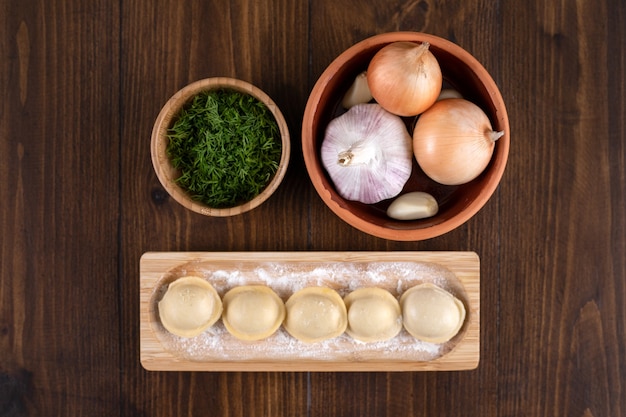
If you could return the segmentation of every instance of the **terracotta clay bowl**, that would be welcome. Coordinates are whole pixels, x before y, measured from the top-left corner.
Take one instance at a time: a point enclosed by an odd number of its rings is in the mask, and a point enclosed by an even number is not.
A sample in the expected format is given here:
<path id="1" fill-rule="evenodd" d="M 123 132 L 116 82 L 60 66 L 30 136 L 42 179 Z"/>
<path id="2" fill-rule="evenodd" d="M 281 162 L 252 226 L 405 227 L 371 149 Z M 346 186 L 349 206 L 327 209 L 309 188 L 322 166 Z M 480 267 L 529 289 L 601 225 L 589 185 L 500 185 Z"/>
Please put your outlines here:
<path id="1" fill-rule="evenodd" d="M 283 179 L 288 166 L 290 155 L 290 137 L 287 124 L 280 110 L 271 98 L 260 89 L 245 81 L 224 77 L 215 77 L 200 80 L 190 84 L 181 89 L 168 100 L 161 110 L 154 124 L 151 140 L 151 158 L 157 176 L 162 185 L 172 198 L 185 207 L 193 211 L 207 216 L 222 217 L 237 215 L 256 208 L 270 197 L 275 191 Z M 281 137 L 282 153 L 278 168 L 272 178 L 261 192 L 251 200 L 233 207 L 223 208 L 211 207 L 192 198 L 176 181 L 181 173 L 173 167 L 167 154 L 168 136 L 168 130 L 172 127 L 182 108 L 190 102 L 197 93 L 218 89 L 227 89 L 250 95 L 265 104 L 277 122 Z"/>
<path id="2" fill-rule="evenodd" d="M 462 225 L 478 212 L 488 201 L 498 186 L 504 172 L 509 152 L 510 130 L 506 107 L 496 84 L 484 67 L 469 53 L 454 43 L 432 35 L 415 32 L 394 32 L 374 36 L 357 43 L 342 53 L 327 67 L 314 86 L 308 100 L 303 118 L 302 135 L 303 154 L 307 170 L 314 187 L 326 205 L 340 218 L 357 229 L 374 236 L 390 240 L 403 241 L 416 241 L 437 237 Z M 431 51 L 438 60 L 442 70 L 445 85 L 457 90 L 467 99 L 480 106 L 490 119 L 494 131 L 504 131 L 504 136 L 497 141 L 490 163 L 479 177 L 468 183 L 456 186 L 447 186 L 436 183 L 425 175 L 414 160 L 412 173 L 401 194 L 412 191 L 424 191 L 435 197 L 439 205 L 439 211 L 435 216 L 425 219 L 405 221 L 391 219 L 386 214 L 387 208 L 393 199 L 370 205 L 344 199 L 336 191 L 321 162 L 320 151 L 326 128 L 330 120 L 345 112 L 340 103 L 344 95 L 358 74 L 366 70 L 369 62 L 376 52 L 386 45 L 396 41 L 429 42 Z"/>

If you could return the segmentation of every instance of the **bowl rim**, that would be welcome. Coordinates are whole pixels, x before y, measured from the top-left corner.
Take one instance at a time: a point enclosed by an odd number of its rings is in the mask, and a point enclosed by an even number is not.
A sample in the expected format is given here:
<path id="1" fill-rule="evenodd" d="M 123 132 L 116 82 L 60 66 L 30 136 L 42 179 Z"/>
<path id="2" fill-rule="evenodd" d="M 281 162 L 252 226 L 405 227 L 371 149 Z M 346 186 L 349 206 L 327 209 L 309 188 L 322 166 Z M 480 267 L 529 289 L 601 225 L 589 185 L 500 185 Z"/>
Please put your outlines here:
<path id="1" fill-rule="evenodd" d="M 415 241 L 424 240 L 440 236 L 457 228 L 474 216 L 487 202 L 498 187 L 507 163 L 510 145 L 510 127 L 506 107 L 499 89 L 490 74 L 474 56 L 457 44 L 438 36 L 421 32 L 399 31 L 374 35 L 354 44 L 340 54 L 327 66 L 314 85 L 309 96 L 304 112 L 301 137 L 305 165 L 314 188 L 325 203 L 339 218 L 362 232 L 384 239 L 399 241 Z M 494 104 L 495 110 L 493 115 L 504 132 L 504 136 L 499 139 L 495 150 L 498 154 L 498 158 L 492 157 L 492 166 L 488 173 L 490 179 L 471 202 L 458 214 L 428 227 L 413 229 L 394 229 L 371 223 L 346 209 L 337 200 L 347 202 L 333 190 L 334 195 L 322 183 L 321 176 L 310 175 L 316 171 L 323 174 L 324 170 L 320 162 L 316 142 L 317 138 L 313 137 L 313 124 L 319 111 L 319 102 L 326 87 L 336 73 L 340 70 L 356 55 L 361 51 L 398 41 L 428 42 L 435 47 L 459 58 L 474 72 L 489 94 L 489 100 Z"/>
<path id="2" fill-rule="evenodd" d="M 154 123 L 151 135 L 151 157 L 154 170 L 161 184 L 172 198 L 183 206 L 192 211 L 203 215 L 215 217 L 224 217 L 236 215 L 249 211 L 257 207 L 267 200 L 279 186 L 285 176 L 289 163 L 291 151 L 290 136 L 288 126 L 282 113 L 279 108 L 269 95 L 259 88 L 248 82 L 238 79 L 227 77 L 210 77 L 195 81 L 178 90 L 162 107 Z M 199 201 L 194 200 L 178 185 L 170 174 L 172 168 L 165 151 L 167 144 L 167 131 L 172 121 L 178 114 L 182 106 L 186 104 L 192 97 L 201 92 L 214 90 L 221 88 L 229 89 L 252 96 L 265 104 L 271 112 L 277 123 L 281 138 L 282 147 L 281 156 L 277 170 L 271 180 L 261 192 L 251 200 L 233 207 L 221 208 L 213 208 Z"/>

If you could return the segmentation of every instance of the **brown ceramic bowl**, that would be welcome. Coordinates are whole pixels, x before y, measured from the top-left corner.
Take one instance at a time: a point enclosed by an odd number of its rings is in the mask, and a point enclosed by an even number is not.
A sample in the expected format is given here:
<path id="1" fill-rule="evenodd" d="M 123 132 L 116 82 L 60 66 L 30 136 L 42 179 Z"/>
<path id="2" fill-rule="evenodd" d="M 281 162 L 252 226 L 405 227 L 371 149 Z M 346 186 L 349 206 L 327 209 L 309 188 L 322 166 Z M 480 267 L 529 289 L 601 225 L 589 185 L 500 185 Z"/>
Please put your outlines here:
<path id="1" fill-rule="evenodd" d="M 268 199 L 278 187 L 285 175 L 290 157 L 290 138 L 287 124 L 280 110 L 270 97 L 258 88 L 244 81 L 225 77 L 214 77 L 200 80 L 186 86 L 171 97 L 161 110 L 154 124 L 151 140 L 151 155 L 153 164 L 157 177 L 170 196 L 183 206 L 195 212 L 209 216 L 222 217 L 235 215 L 246 212 L 255 208 Z M 282 153 L 277 171 L 263 190 L 256 197 L 249 201 L 233 207 L 223 208 L 214 208 L 192 198 L 176 181 L 180 173 L 171 164 L 166 151 L 168 143 L 167 130 L 172 127 L 182 107 L 189 103 L 198 93 L 222 88 L 237 91 L 254 97 L 265 104 L 274 116 L 280 132 L 282 144 Z"/>
<path id="2" fill-rule="evenodd" d="M 381 238 L 400 241 L 416 241 L 436 237 L 457 228 L 477 213 L 486 203 L 496 189 L 505 169 L 509 151 L 510 129 L 506 108 L 496 84 L 482 65 L 469 53 L 454 43 L 432 35 L 414 32 L 395 32 L 373 36 L 354 45 L 337 57 L 322 74 L 313 88 L 307 103 L 303 119 L 302 134 L 303 155 L 308 173 L 316 190 L 328 207 L 345 222 L 362 231 Z M 457 90 L 467 99 L 480 106 L 490 118 L 494 130 L 506 132 L 497 142 L 490 164 L 480 176 L 469 183 L 457 186 L 444 186 L 428 178 L 414 161 L 413 171 L 402 192 L 423 191 L 430 193 L 438 200 L 439 212 L 431 218 L 410 221 L 393 220 L 386 215 L 386 210 L 392 199 L 371 205 L 344 199 L 336 191 L 321 162 L 319 152 L 329 120 L 345 112 L 339 103 L 356 76 L 367 68 L 369 62 L 377 51 L 388 44 L 396 41 L 429 42 L 431 51 L 438 60 L 442 70 L 444 83 Z"/>

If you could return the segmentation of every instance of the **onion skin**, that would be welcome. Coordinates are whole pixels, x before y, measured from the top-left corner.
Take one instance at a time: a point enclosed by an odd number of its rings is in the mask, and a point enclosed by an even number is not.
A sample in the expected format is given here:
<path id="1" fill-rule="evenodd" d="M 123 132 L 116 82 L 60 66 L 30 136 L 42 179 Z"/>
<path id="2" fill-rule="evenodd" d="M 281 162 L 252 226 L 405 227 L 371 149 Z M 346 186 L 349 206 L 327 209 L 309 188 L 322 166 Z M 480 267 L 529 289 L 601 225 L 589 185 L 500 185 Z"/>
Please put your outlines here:
<path id="1" fill-rule="evenodd" d="M 413 134 L 413 149 L 417 162 L 426 175 L 438 183 L 446 185 L 460 185 L 471 181 L 480 175 L 488 165 L 493 154 L 496 140 L 502 136 L 505 132 L 495 132 L 486 114 L 475 104 L 464 99 L 451 98 L 437 102 L 419 117 L 415 126 Z"/>
<path id="2" fill-rule="evenodd" d="M 408 117 L 418 115 L 430 107 L 437 99 L 442 87 L 442 74 L 438 61 L 429 49 L 429 43 L 395 42 L 380 49 L 370 61 L 367 71 L 367 81 L 373 98 L 386 110 L 396 115 Z"/>

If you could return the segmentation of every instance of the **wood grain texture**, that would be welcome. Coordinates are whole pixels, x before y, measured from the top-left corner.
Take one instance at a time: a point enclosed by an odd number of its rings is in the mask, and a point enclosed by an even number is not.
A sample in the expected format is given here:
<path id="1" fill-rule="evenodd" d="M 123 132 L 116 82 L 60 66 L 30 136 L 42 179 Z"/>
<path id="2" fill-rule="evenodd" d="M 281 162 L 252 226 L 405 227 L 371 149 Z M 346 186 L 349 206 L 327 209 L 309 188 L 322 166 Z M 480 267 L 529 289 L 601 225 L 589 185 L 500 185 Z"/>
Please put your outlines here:
<path id="1" fill-rule="evenodd" d="M 538 3 L 509 20 L 516 27 L 527 13 L 536 17 L 532 30 L 515 40 L 518 45 L 533 44 L 532 54 L 526 53 L 527 66 L 542 77 L 529 77 L 529 72 L 519 71 L 519 83 L 511 86 L 511 95 L 517 95 L 530 88 L 537 93 L 526 104 L 535 111 L 526 113 L 518 109 L 517 130 L 526 133 L 519 139 L 529 142 L 509 168 L 511 187 L 502 189 L 502 205 L 510 207 L 520 200 L 529 203 L 517 215 L 503 217 L 506 236 L 522 236 L 518 245 L 507 245 L 502 248 L 502 265 L 516 263 L 518 269 L 509 268 L 507 280 L 501 287 L 502 299 L 517 297 L 517 303 L 502 306 L 502 317 L 511 322 L 517 316 L 523 327 L 500 326 L 501 356 L 512 360 L 502 362 L 501 373 L 509 376 L 499 389 L 503 408 L 509 408 L 525 396 L 531 406 L 527 413 L 535 415 L 544 410 L 565 415 L 611 416 L 625 414 L 624 400 L 613 396 L 624 384 L 624 326 L 619 323 L 626 317 L 624 279 L 626 275 L 624 240 L 626 233 L 624 218 L 624 139 L 614 140 L 623 122 L 625 97 L 623 82 L 613 84 L 610 75 L 598 77 L 597 66 L 606 67 L 608 74 L 624 70 L 624 9 L 615 5 L 579 2 L 569 7 L 549 7 Z M 511 377 L 524 367 L 532 377 L 524 381 Z M 585 17 L 592 12 L 603 24 L 591 24 Z M 614 365 L 607 367 L 605 363 L 612 360 Z"/>
<path id="2" fill-rule="evenodd" d="M 119 58 L 118 33 L 109 31 L 119 23 L 119 10 L 116 3 L 101 1 L 85 3 L 54 1 L 42 3 L 26 1 L 20 3 L 3 1 L 1 90 L 3 99 L 0 109 L 1 198 L 0 231 L 0 398 L 0 415 L 83 415 L 104 416 L 118 413 L 120 350 L 118 272 L 119 166 L 119 73 L 113 65 Z M 3 391 L 7 385 L 13 393 L 7 398 Z"/>
<path id="3" fill-rule="evenodd" d="M 337 1 L 240 0 L 201 2 L 122 0 L 115 2 L 0 0 L 0 231 L 0 416 L 160 416 L 183 415 L 248 416 L 559 416 L 610 417 L 626 415 L 626 118 L 626 5 L 621 0 L 528 1 L 521 8 L 518 2 L 405 0 Z M 317 251 L 476 251 L 481 257 L 481 363 L 476 370 L 464 372 L 166 372 L 146 372 L 139 361 L 139 259 L 145 251 Z M 488 204 L 464 226 L 441 237 L 421 242 L 391 242 L 365 235 L 337 219 L 316 194 L 306 174 L 299 144 L 301 120 L 309 91 L 326 66 L 344 49 L 368 36 L 395 30 L 419 30 L 450 39 L 469 51 L 489 70 L 505 98 L 511 124 L 511 154 L 501 185 Z M 283 184 L 263 206 L 233 219 L 210 219 L 190 212 L 167 197 L 152 169 L 149 152 L 150 131 L 160 108 L 173 93 L 193 80 L 218 75 L 240 78 L 259 86 L 275 100 L 284 113 L 292 136 L 292 159 Z"/>

